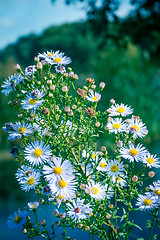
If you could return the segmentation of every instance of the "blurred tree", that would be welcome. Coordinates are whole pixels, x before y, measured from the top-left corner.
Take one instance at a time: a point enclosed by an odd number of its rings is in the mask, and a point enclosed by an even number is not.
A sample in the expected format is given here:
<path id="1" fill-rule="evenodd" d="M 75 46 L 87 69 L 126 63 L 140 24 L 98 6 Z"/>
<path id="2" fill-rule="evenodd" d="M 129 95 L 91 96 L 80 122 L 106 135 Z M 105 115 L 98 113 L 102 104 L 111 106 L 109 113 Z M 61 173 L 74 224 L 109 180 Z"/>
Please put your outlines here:
<path id="1" fill-rule="evenodd" d="M 78 2 L 82 2 L 85 7 L 90 25 L 95 35 L 101 37 L 101 41 L 99 45 L 99 49 L 105 46 L 108 39 L 113 39 L 117 45 L 126 46 L 128 42 L 127 36 L 142 49 L 148 52 L 153 58 L 160 55 L 160 19 L 160 0 L 112 0 L 64 0 L 66 4 L 72 4 Z M 118 14 L 118 9 L 123 3 L 128 2 L 132 7 L 131 11 L 128 10 L 128 14 L 125 18 L 121 18 Z M 53 3 L 57 0 L 51 0 Z"/>

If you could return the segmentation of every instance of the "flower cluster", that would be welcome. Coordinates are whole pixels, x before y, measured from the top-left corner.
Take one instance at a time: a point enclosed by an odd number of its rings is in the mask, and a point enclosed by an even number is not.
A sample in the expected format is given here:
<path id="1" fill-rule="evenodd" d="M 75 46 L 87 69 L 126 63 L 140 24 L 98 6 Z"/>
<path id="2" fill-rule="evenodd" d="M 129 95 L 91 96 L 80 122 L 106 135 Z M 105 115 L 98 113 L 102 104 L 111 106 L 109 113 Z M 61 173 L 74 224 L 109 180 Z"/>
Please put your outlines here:
<path id="1" fill-rule="evenodd" d="M 35 215 L 35 224 L 31 220 L 27 210 L 20 211 L 9 217 L 8 224 L 10 228 L 20 227 L 29 238 L 37 236 L 49 239 L 55 239 L 56 233 L 55 227 L 62 226 L 64 239 L 70 239 L 66 234 L 66 227 L 76 227 L 90 233 L 91 237 L 97 235 L 102 239 L 129 239 L 131 229 L 137 226 L 131 218 L 130 213 L 137 205 L 139 210 L 149 210 L 158 212 L 160 205 L 160 180 L 154 181 L 152 185 L 148 183 L 147 190 L 142 188 L 142 183 L 148 181 L 155 175 L 154 168 L 160 168 L 160 160 L 156 155 L 151 153 L 138 141 L 148 134 L 147 128 L 140 118 L 133 115 L 133 110 L 130 106 L 123 104 L 117 104 L 113 98 L 110 102 L 110 107 L 103 112 L 98 111 L 98 104 L 101 99 L 101 92 L 106 85 L 102 81 L 99 86 L 95 86 L 95 79 L 87 78 L 82 89 L 76 89 L 74 82 L 78 79 L 78 75 L 73 72 L 71 68 L 66 68 L 67 64 L 71 63 L 71 59 L 62 52 L 47 51 L 35 57 L 35 65 L 27 66 L 24 72 L 20 66 L 16 65 L 17 74 L 10 77 L 4 82 L 2 91 L 7 95 L 14 91 L 16 92 L 16 107 L 19 111 L 18 117 L 19 119 L 16 123 L 8 122 L 2 129 L 9 134 L 8 139 L 17 145 L 12 148 L 10 152 L 22 166 L 17 170 L 16 177 L 22 190 L 26 192 L 33 191 L 40 196 L 39 202 L 35 201 L 28 203 L 28 207 Z M 45 219 L 41 220 L 41 228 L 37 218 L 37 211 L 40 203 L 51 205 L 55 207 L 53 215 L 59 219 L 47 231 Z M 112 136 L 114 140 L 113 149 L 108 153 L 106 146 L 99 146 L 98 141 L 100 135 L 105 137 Z M 118 205 L 119 201 L 123 208 L 123 215 L 119 216 L 122 212 Z"/>

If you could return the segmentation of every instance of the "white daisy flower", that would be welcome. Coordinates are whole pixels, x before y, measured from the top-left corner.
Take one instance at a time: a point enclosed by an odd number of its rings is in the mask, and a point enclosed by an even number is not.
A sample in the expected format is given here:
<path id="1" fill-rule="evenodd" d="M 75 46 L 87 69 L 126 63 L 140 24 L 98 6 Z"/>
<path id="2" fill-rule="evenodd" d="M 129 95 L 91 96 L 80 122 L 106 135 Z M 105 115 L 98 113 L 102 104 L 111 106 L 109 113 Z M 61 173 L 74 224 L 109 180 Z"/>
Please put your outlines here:
<path id="1" fill-rule="evenodd" d="M 69 217 L 71 217 L 73 221 L 80 221 L 81 219 L 85 219 L 89 217 L 89 214 L 93 211 L 91 207 L 90 209 L 90 204 L 88 203 L 89 204 L 84 204 L 85 199 L 80 200 L 80 198 L 75 199 L 77 200 L 71 200 L 71 203 L 67 203 L 67 206 L 69 209 L 67 213 Z"/>
<path id="2" fill-rule="evenodd" d="M 95 183 L 92 179 L 88 184 L 87 186 L 86 184 L 85 192 L 91 196 L 93 198 L 97 200 L 103 200 L 106 196 L 106 190 L 104 186 L 100 186 L 102 185 L 99 183 Z"/>
<path id="3" fill-rule="evenodd" d="M 117 177 L 122 174 L 123 174 L 124 169 L 125 171 L 124 165 L 123 163 L 119 163 L 119 161 L 117 160 L 111 160 L 110 162 L 106 164 L 106 170 L 108 174 L 109 177 L 114 176 L 112 177 Z"/>
<path id="4" fill-rule="evenodd" d="M 142 146 L 144 145 L 140 144 L 138 144 L 135 148 L 134 146 L 130 141 L 129 143 L 129 148 L 127 147 L 122 147 L 119 152 L 121 157 L 126 158 L 124 159 L 129 159 L 130 162 L 138 161 L 137 162 L 142 160 L 146 155 L 148 152 L 146 148 Z"/>
<path id="5" fill-rule="evenodd" d="M 25 75 L 30 76 L 34 74 L 37 70 L 35 65 L 31 66 L 29 66 L 25 68 Z"/>
<path id="6" fill-rule="evenodd" d="M 144 123 L 138 118 L 132 117 L 129 123 L 128 130 L 132 135 L 133 133 L 133 136 L 135 139 L 139 137 L 140 138 L 142 138 L 147 135 L 148 131 Z"/>
<path id="7" fill-rule="evenodd" d="M 142 210 L 145 210 L 152 209 L 158 206 L 157 199 L 157 198 L 149 194 L 144 194 L 146 195 L 139 195 L 138 199 L 136 200 L 139 201 L 135 204 Z"/>
<path id="8" fill-rule="evenodd" d="M 97 102 L 101 99 L 101 95 L 99 93 L 92 91 L 90 91 L 89 96 L 86 96 L 86 99 L 92 102 Z"/>
<path id="9" fill-rule="evenodd" d="M 3 83 L 2 88 L 4 88 L 1 92 L 5 94 L 7 96 L 12 90 L 16 90 L 16 85 L 19 83 L 24 81 L 24 77 L 23 77 L 19 74 L 15 75 L 10 75 L 12 76 L 8 78 L 10 79 L 6 79 L 6 81 L 4 81 L 4 85 Z"/>
<path id="10" fill-rule="evenodd" d="M 40 184 L 40 173 L 37 172 L 36 174 L 35 172 L 30 174 L 29 173 L 28 177 L 24 178 L 19 181 L 20 186 L 21 184 L 21 189 L 25 191 L 26 192 L 32 190 L 30 189 L 35 189 L 35 186 L 39 184 Z"/>
<path id="11" fill-rule="evenodd" d="M 106 160 L 103 158 L 102 158 L 98 165 L 96 169 L 99 171 L 106 172 L 107 170 L 106 166 L 107 164 Z"/>
<path id="12" fill-rule="evenodd" d="M 64 53 L 62 52 L 56 52 L 52 58 L 53 59 L 49 58 L 45 58 L 45 61 L 50 64 L 53 65 L 55 64 L 60 65 L 66 65 L 71 63 L 72 62 L 70 57 L 64 56 Z"/>
<path id="13" fill-rule="evenodd" d="M 64 160 L 62 163 L 62 158 L 60 157 L 55 157 L 53 156 L 51 161 L 48 161 L 47 164 L 48 165 L 44 165 L 43 170 L 43 174 L 44 174 L 47 181 L 49 181 L 50 184 L 58 178 L 56 177 L 61 177 L 63 179 L 73 179 L 73 171 L 70 163 L 69 160 Z"/>
<path id="14" fill-rule="evenodd" d="M 17 173 L 15 175 L 18 181 L 20 181 L 25 178 L 28 177 L 29 177 L 29 175 L 33 174 L 37 175 L 35 174 L 38 173 L 40 174 L 40 171 L 38 169 L 34 169 L 29 166 L 23 165 L 22 164 L 21 168 L 18 168 Z"/>
<path id="15" fill-rule="evenodd" d="M 38 98 L 39 99 L 35 99 L 35 96 L 33 99 L 33 93 L 28 94 L 26 98 L 27 99 L 22 100 L 21 104 L 23 109 L 29 110 L 27 109 L 33 109 L 35 111 L 41 104 L 42 106 L 42 103 L 46 100 L 40 100 L 44 95 L 43 91 L 41 91 Z"/>
<path id="16" fill-rule="evenodd" d="M 150 168 L 152 167 L 159 168 L 160 168 L 160 159 L 156 157 L 158 156 L 156 155 L 151 155 L 149 152 L 142 160 L 143 163 L 148 165 L 146 166 Z"/>
<path id="17" fill-rule="evenodd" d="M 53 59 L 55 55 L 59 53 L 59 51 L 53 52 L 55 51 L 50 50 L 52 51 L 43 52 L 42 55 L 40 52 L 38 55 L 39 58 L 43 58 L 44 60 L 49 59 Z M 63 53 L 63 55 L 64 55 L 64 54 Z"/>
<path id="18" fill-rule="evenodd" d="M 112 180 L 112 181 L 115 185 L 115 183 L 120 186 L 123 187 L 127 185 L 127 183 L 125 179 L 128 177 L 126 176 L 122 174 L 122 175 L 117 176 L 119 177 L 114 177 L 113 175 Z"/>
<path id="19" fill-rule="evenodd" d="M 107 126 L 106 124 L 105 129 L 108 129 L 109 131 L 109 132 L 117 134 L 118 133 L 127 131 L 126 130 L 126 123 L 123 122 L 122 118 L 117 118 L 113 119 L 107 123 Z"/>
<path id="20" fill-rule="evenodd" d="M 29 209 L 32 210 L 37 209 L 39 205 L 39 202 L 29 202 L 28 205 Z"/>
<path id="21" fill-rule="evenodd" d="M 24 120 L 22 123 L 18 122 L 12 125 L 12 127 L 14 131 L 9 131 L 9 135 L 8 139 L 14 141 L 12 140 L 19 139 L 23 136 L 27 137 L 28 136 L 33 133 L 33 129 L 31 124 L 25 124 Z"/>
<path id="22" fill-rule="evenodd" d="M 48 185 L 51 189 L 53 195 L 54 194 L 57 196 L 64 196 L 68 198 L 72 198 L 73 195 L 75 195 L 76 187 L 76 183 L 74 179 L 62 179 L 59 177 L 57 177 L 56 181 L 55 181 Z"/>
<path id="23" fill-rule="evenodd" d="M 128 108 L 128 106 L 123 104 L 122 102 L 119 106 L 119 104 L 112 105 L 108 110 L 110 112 L 109 116 L 119 116 L 126 117 L 128 115 L 133 113 L 133 108 L 132 110 L 130 105 Z"/>
<path id="24" fill-rule="evenodd" d="M 40 165 L 44 163 L 46 161 L 50 159 L 51 155 L 51 151 L 49 147 L 49 146 L 46 145 L 43 141 L 39 142 L 40 141 L 34 141 L 33 143 L 29 143 L 25 148 L 24 152 L 25 154 L 25 158 L 31 163 L 29 164 L 36 165 Z"/>
<path id="25" fill-rule="evenodd" d="M 153 185 L 149 185 L 149 188 L 152 192 L 149 193 L 153 196 L 157 196 L 156 197 L 160 198 L 160 182 L 156 181 L 158 182 L 153 182 Z"/>

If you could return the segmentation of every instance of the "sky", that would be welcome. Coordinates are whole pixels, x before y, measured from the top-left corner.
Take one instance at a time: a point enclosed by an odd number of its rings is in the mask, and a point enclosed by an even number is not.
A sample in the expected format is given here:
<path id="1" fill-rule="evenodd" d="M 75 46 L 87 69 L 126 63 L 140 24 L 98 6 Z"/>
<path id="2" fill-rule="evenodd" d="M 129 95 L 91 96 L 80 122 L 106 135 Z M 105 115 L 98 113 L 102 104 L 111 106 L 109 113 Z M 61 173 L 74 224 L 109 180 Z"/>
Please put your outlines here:
<path id="1" fill-rule="evenodd" d="M 56 0 L 57 3 L 51 4 L 51 0 L 0 0 L 0 49 L 2 49 L 10 43 L 14 42 L 20 37 L 32 33 L 39 34 L 43 32 L 43 30 L 53 25 L 60 25 L 66 23 L 85 20 L 86 19 L 86 15 L 85 11 L 82 7 L 81 3 L 76 4 L 72 4 L 68 6 L 64 4 L 64 0 Z M 118 11 L 118 15 L 122 17 L 127 15 L 131 7 L 128 3 L 129 0 L 123 0 L 120 8 Z"/>

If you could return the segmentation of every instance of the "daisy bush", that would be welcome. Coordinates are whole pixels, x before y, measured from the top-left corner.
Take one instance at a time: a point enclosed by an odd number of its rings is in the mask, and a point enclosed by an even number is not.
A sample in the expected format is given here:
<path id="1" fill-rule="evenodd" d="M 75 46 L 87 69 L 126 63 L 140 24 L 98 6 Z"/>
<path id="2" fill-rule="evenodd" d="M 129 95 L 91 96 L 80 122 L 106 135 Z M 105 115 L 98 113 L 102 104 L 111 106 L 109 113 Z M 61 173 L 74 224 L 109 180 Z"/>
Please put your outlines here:
<path id="1" fill-rule="evenodd" d="M 99 86 L 95 86 L 95 79 L 87 78 L 82 88 L 76 88 L 75 81 L 80 81 L 71 68 L 65 66 L 72 62 L 62 51 L 47 51 L 35 57 L 35 65 L 31 65 L 22 70 L 19 64 L 15 66 L 17 73 L 8 78 L 2 86 L 2 91 L 7 97 L 13 91 L 16 96 L 13 104 L 18 110 L 17 122 L 8 122 L 3 126 L 3 130 L 8 133 L 8 138 L 14 145 L 10 152 L 20 164 L 16 174 L 16 178 L 22 190 L 26 192 L 33 191 L 38 195 L 39 202 L 34 199 L 23 210 L 19 210 L 9 217 L 8 224 L 11 229 L 18 227 L 30 238 L 38 236 L 48 239 L 71 239 L 67 232 L 67 228 L 76 228 L 89 233 L 91 239 L 98 237 L 102 239 L 130 239 L 136 228 L 145 233 L 148 226 L 148 240 L 153 237 L 153 226 L 157 231 L 153 239 L 158 239 L 158 228 L 160 224 L 158 213 L 160 205 L 160 181 L 155 178 L 155 169 L 160 168 L 160 158 L 154 153 L 150 153 L 140 140 L 148 134 L 147 128 L 139 116 L 134 115 L 132 107 L 122 103 L 118 104 L 112 98 L 105 111 L 99 111 L 98 105 L 101 101 L 101 92 L 106 85 L 102 81 Z M 45 204 L 51 207 L 50 213 L 53 223 L 48 222 L 38 217 L 39 206 L 43 207 Z M 148 218 L 142 226 L 138 225 L 134 216 L 134 211 L 139 211 L 139 214 L 145 210 L 148 214 Z M 107 151 L 105 144 L 101 145 L 101 139 L 111 138 L 113 143 L 112 151 Z"/>

